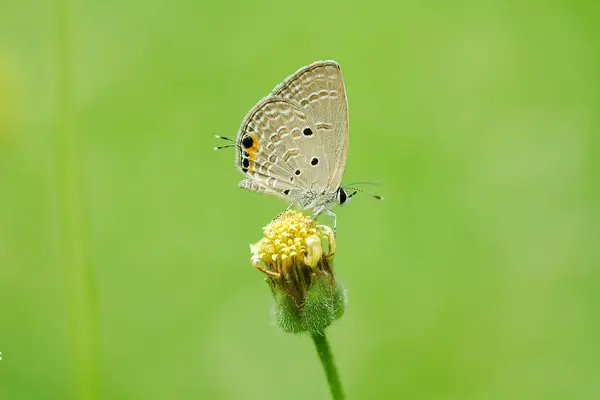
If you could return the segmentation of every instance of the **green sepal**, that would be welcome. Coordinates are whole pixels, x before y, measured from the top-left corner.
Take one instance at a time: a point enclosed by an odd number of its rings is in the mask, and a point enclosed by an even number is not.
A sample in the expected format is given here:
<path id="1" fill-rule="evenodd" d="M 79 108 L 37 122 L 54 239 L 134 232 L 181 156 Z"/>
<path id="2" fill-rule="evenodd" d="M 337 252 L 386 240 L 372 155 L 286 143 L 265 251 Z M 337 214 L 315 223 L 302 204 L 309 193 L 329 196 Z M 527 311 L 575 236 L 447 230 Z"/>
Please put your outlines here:
<path id="1" fill-rule="evenodd" d="M 340 318 L 344 315 L 346 303 L 346 296 L 345 289 L 341 283 L 337 280 L 335 287 L 334 286 L 333 299 L 334 315 L 336 320 Z"/>
<path id="2" fill-rule="evenodd" d="M 312 333 L 321 333 L 335 320 L 334 305 L 334 290 L 328 277 L 321 275 L 312 274 L 312 282 L 309 289 L 306 294 L 304 307 L 302 313 L 302 318 L 305 328 Z"/>
<path id="3" fill-rule="evenodd" d="M 281 289 L 275 291 L 274 298 L 275 302 L 274 309 L 274 316 L 277 326 L 285 332 L 297 333 L 306 330 L 303 326 L 302 320 L 298 309 L 294 303 L 294 300 Z"/>

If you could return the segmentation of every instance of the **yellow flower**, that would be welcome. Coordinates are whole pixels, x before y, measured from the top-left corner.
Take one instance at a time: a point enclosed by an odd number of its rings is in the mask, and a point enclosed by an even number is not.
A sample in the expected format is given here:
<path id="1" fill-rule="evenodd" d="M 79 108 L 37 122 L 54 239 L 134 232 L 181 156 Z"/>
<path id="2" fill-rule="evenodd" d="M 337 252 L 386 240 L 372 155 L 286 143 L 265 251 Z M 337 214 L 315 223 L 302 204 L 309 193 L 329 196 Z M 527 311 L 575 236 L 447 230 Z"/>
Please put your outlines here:
<path id="1" fill-rule="evenodd" d="M 264 238 L 249 247 L 252 253 L 251 261 L 255 268 L 264 273 L 276 299 L 276 314 L 279 326 L 284 330 L 296 332 L 304 330 L 321 331 L 343 313 L 344 301 L 343 288 L 335 282 L 333 270 L 333 261 L 336 245 L 333 231 L 325 225 L 318 225 L 311 219 L 296 211 L 286 211 L 263 228 Z"/>

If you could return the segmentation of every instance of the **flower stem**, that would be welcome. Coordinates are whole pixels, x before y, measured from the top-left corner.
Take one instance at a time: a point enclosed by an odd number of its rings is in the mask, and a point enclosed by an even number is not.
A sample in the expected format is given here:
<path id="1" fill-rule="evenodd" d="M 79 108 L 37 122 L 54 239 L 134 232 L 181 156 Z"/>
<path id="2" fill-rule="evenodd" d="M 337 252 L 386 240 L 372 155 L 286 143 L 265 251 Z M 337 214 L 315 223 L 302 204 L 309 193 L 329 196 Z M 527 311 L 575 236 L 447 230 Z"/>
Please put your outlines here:
<path id="1" fill-rule="evenodd" d="M 59 201 L 59 214 L 61 251 L 60 263 L 64 270 L 66 282 L 65 292 L 68 312 L 72 367 L 77 387 L 74 396 L 79 399 L 92 400 L 100 397 L 100 365 L 99 354 L 98 309 L 96 294 L 96 284 L 90 255 L 89 226 L 85 188 L 85 166 L 83 137 L 74 125 L 75 115 L 75 106 L 72 81 L 72 69 L 70 0 L 56 0 L 57 52 L 56 60 L 57 86 L 57 95 L 56 126 L 54 132 L 57 193 Z"/>
<path id="2" fill-rule="evenodd" d="M 315 344 L 318 353 L 326 375 L 332 397 L 335 400 L 340 400 L 344 399 L 344 395 L 336 366 L 335 366 L 332 353 L 324 333 L 312 333 L 311 335 Z"/>

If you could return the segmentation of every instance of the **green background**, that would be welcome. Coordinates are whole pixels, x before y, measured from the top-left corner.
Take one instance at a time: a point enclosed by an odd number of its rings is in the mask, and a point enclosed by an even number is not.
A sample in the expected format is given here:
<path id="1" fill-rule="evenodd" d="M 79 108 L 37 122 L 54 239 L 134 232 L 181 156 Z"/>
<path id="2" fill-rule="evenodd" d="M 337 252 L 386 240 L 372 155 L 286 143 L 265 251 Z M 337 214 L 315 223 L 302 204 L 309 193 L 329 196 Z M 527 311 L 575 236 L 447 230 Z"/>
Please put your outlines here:
<path id="1" fill-rule="evenodd" d="M 350 111 L 350 148 L 345 180 L 382 180 L 376 191 L 387 198 L 383 203 L 358 195 L 348 206 L 338 207 L 337 273 L 348 289 L 348 313 L 327 331 L 349 399 L 600 399 L 600 313 L 599 181 L 600 71 L 598 8 L 591 2 L 556 1 L 360 2 L 109 1 L 51 2 L 0 0 L 0 353 L 0 399 L 74 399 L 95 394 L 102 399 L 326 399 L 329 393 L 311 339 L 279 332 L 270 319 L 271 295 L 260 274 L 250 266 L 248 244 L 261 238 L 261 228 L 286 206 L 280 200 L 240 190 L 232 151 L 213 152 L 214 134 L 234 136 L 245 113 L 287 75 L 317 59 L 335 59 L 344 71 Z"/>

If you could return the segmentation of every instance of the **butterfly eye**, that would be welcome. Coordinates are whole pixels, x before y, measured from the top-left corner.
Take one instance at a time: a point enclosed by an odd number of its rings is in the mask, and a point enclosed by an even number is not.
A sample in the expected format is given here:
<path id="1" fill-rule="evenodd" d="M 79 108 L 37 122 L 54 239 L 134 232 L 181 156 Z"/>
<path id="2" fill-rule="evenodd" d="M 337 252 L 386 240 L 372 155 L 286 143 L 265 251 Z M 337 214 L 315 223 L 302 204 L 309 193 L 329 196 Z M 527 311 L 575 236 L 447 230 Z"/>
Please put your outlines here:
<path id="1" fill-rule="evenodd" d="M 343 188 L 340 188 L 338 191 L 338 199 L 340 204 L 344 204 L 345 203 L 347 199 L 347 195 Z"/>

